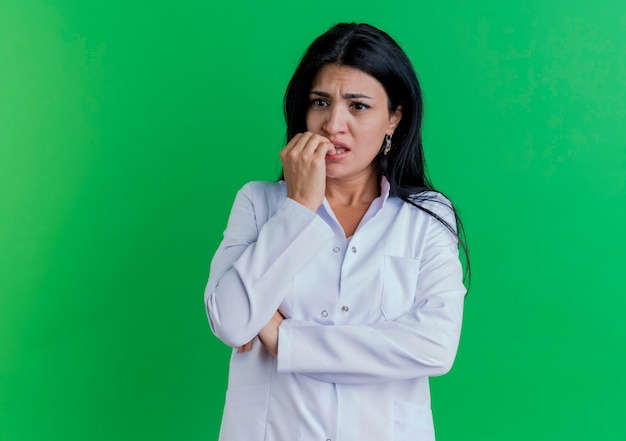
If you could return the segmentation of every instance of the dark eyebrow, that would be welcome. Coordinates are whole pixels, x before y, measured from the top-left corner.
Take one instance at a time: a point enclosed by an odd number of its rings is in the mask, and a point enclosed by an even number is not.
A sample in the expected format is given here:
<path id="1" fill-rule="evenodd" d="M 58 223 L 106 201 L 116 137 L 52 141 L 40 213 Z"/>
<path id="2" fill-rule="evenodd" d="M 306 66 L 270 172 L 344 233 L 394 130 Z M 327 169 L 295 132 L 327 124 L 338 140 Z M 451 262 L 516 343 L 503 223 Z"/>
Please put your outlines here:
<path id="1" fill-rule="evenodd" d="M 362 98 L 369 99 L 374 99 L 364 94 L 354 93 L 348 93 L 343 95 L 344 100 L 345 99 L 358 99 Z M 331 96 L 329 93 L 321 91 L 313 90 L 309 93 L 316 95 L 327 98 L 330 98 Z"/>

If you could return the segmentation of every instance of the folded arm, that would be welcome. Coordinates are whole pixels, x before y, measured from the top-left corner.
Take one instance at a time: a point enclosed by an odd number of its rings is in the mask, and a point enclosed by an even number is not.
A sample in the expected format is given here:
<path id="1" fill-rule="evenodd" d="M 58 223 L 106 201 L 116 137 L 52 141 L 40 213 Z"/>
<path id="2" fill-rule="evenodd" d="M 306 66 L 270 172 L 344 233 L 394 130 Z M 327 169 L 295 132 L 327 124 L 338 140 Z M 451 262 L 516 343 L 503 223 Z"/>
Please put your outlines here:
<path id="1" fill-rule="evenodd" d="M 339 383 L 357 383 L 378 382 L 418 377 L 443 375 L 450 369 L 455 358 L 460 337 L 464 299 L 466 290 L 462 282 L 462 268 L 459 260 L 456 238 L 438 222 L 433 219 L 422 259 L 416 290 L 416 301 L 411 310 L 395 319 L 367 325 L 338 325 L 328 326 L 293 320 L 285 320 L 280 324 L 278 344 L 278 371 L 304 374 L 323 381 Z"/>
<path id="2" fill-rule="evenodd" d="M 237 194 L 223 239 L 213 259 L 204 298 L 207 313 L 212 330 L 218 338 L 233 347 L 243 346 L 255 337 L 272 318 L 289 289 L 292 277 L 303 269 L 310 261 L 333 237 L 333 231 L 315 213 L 290 199 L 286 199 L 275 213 L 255 212 L 255 196 L 252 184 L 247 184 Z M 257 216 L 269 216 L 268 220 L 258 229 Z M 267 204 L 258 204 L 263 210 L 267 210 Z"/>

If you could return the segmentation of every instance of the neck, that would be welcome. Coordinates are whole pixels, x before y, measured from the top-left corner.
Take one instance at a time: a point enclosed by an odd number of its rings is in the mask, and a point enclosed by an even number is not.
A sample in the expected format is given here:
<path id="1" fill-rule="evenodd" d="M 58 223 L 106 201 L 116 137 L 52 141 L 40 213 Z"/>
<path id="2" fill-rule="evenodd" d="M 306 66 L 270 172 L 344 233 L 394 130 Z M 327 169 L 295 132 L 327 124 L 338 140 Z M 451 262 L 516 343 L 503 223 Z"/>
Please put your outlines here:
<path id="1" fill-rule="evenodd" d="M 370 174 L 363 176 L 340 180 L 331 178 L 326 178 L 326 198 L 331 202 L 345 206 L 356 205 L 369 204 L 380 195 L 380 176 L 372 169 Z"/>

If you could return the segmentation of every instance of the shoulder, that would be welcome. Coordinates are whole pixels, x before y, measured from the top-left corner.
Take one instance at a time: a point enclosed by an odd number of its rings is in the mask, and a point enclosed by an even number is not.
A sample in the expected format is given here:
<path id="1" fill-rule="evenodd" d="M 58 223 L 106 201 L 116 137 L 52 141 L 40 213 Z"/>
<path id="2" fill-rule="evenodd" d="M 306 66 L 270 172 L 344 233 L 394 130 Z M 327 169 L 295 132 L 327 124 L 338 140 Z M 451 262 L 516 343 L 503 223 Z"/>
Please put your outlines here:
<path id="1" fill-rule="evenodd" d="M 433 190 L 413 194 L 410 199 L 414 204 L 404 201 L 404 204 L 412 206 L 418 216 L 427 218 L 430 224 L 436 226 L 441 227 L 446 224 L 455 230 L 457 220 L 456 211 L 451 201 L 441 193 Z"/>
<path id="2" fill-rule="evenodd" d="M 286 198 L 287 194 L 286 186 L 284 181 L 275 182 L 257 181 L 252 181 L 244 185 L 238 192 L 237 198 L 246 200 L 255 212 L 257 217 L 264 218 L 268 217 L 275 213 L 284 202 Z"/>
<path id="3" fill-rule="evenodd" d="M 416 195 L 418 202 L 421 196 L 423 200 L 423 205 L 431 209 L 439 214 L 443 215 L 455 212 L 451 201 L 441 193 L 434 191 L 428 191 L 420 195 Z"/>
<path id="4" fill-rule="evenodd" d="M 273 182 L 259 181 L 251 181 L 244 185 L 239 192 L 247 196 L 251 199 L 260 201 L 270 199 L 284 199 L 287 195 L 287 188 L 284 181 Z"/>
<path id="5" fill-rule="evenodd" d="M 432 190 L 417 193 L 410 196 L 409 198 L 415 205 L 432 212 L 440 216 L 454 216 L 455 211 L 452 203 L 449 199 L 439 192 Z M 404 201 L 405 204 L 412 205 L 408 202 Z M 416 206 L 415 208 L 419 210 Z"/>

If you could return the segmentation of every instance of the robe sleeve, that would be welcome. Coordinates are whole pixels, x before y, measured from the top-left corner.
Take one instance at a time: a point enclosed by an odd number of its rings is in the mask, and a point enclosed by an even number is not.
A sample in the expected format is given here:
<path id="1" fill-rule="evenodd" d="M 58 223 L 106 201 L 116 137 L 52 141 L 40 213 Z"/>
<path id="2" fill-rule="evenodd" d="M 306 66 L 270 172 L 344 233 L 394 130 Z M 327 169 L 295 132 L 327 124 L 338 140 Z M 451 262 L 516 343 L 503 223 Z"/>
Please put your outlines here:
<path id="1" fill-rule="evenodd" d="M 442 375 L 449 371 L 455 359 L 460 337 L 464 300 L 466 294 L 456 238 L 442 223 L 431 217 L 421 262 L 419 276 L 415 288 L 417 301 L 410 310 L 397 318 L 371 324 L 353 325 L 326 325 L 294 320 L 284 320 L 279 328 L 278 371 L 285 373 L 300 373 L 327 382 L 352 384 L 381 382 L 426 376 Z M 448 222 L 455 222 L 451 211 L 444 216 Z"/>
<path id="2" fill-rule="evenodd" d="M 303 270 L 310 261 L 333 237 L 332 229 L 314 212 L 288 198 L 281 199 L 276 212 L 271 212 L 272 203 L 268 203 L 268 193 L 260 189 L 261 183 L 249 183 L 242 188 L 236 196 L 223 239 L 212 260 L 209 277 L 204 296 L 206 311 L 212 331 L 220 340 L 233 347 L 241 346 L 255 337 L 275 313 L 289 288 L 294 275 Z"/>

